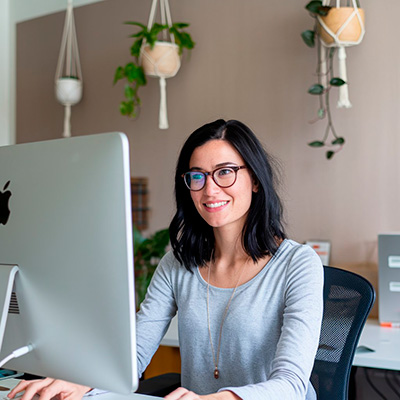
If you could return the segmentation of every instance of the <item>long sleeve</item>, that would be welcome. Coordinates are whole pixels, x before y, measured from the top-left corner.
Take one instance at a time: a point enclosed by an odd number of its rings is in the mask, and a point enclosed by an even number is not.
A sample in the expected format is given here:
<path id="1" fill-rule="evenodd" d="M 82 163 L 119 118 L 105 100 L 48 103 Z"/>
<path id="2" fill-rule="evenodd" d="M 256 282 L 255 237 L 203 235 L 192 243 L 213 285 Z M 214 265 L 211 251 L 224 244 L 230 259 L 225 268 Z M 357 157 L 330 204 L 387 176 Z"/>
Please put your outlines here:
<path id="1" fill-rule="evenodd" d="M 171 283 L 171 267 L 170 263 L 172 259 L 169 254 L 162 259 L 154 274 L 147 291 L 146 296 L 136 316 L 136 330 L 138 369 L 140 377 L 150 362 L 169 326 L 171 320 L 176 313 L 177 308 L 174 296 L 174 290 Z"/>

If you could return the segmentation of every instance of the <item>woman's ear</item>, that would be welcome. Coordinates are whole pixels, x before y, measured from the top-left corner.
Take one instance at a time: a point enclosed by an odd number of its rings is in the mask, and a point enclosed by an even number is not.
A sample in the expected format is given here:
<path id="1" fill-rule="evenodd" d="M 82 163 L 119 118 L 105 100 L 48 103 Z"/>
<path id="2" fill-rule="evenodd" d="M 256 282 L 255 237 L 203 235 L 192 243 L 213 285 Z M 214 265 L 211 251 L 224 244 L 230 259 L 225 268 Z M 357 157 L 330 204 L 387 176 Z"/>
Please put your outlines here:
<path id="1" fill-rule="evenodd" d="M 257 193 L 259 189 L 259 183 L 257 179 L 253 176 L 253 184 L 252 191 L 255 193 Z"/>

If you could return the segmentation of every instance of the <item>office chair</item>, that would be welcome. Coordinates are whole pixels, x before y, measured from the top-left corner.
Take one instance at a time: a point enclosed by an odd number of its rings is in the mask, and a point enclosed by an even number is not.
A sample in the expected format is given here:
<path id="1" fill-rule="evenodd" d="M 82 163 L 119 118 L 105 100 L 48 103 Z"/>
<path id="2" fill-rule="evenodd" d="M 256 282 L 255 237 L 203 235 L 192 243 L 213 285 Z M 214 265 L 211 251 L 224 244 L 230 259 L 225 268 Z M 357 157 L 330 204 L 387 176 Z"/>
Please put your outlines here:
<path id="1" fill-rule="evenodd" d="M 316 391 L 318 400 L 348 400 L 349 383 L 352 364 L 358 341 L 367 318 L 375 300 L 375 292 L 373 286 L 364 278 L 351 272 L 332 267 L 324 266 L 324 310 L 319 344 L 311 377 L 311 381 Z"/>
<path id="2" fill-rule="evenodd" d="M 368 315 L 375 300 L 375 292 L 373 286 L 364 278 L 351 272 L 332 267 L 324 266 L 324 289 L 323 293 L 324 305 L 324 310 L 319 344 L 311 377 L 311 381 L 316 391 L 318 400 L 347 400 L 351 368 L 357 344 Z M 164 396 L 180 386 L 180 374 L 171 373 L 140 381 L 138 393 L 160 396 Z"/>

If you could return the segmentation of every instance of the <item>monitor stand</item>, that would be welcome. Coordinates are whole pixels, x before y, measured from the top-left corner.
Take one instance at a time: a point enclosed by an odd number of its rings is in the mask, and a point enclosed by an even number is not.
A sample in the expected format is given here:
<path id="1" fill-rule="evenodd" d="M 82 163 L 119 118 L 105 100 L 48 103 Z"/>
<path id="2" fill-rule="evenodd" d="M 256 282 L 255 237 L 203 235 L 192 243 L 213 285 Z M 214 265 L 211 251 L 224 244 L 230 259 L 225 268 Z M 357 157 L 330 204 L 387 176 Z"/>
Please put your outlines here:
<path id="1" fill-rule="evenodd" d="M 15 276 L 19 269 L 17 265 L 0 264 L 0 327 L 0 348 L 1 350 L 8 315 L 11 296 L 14 282 Z"/>

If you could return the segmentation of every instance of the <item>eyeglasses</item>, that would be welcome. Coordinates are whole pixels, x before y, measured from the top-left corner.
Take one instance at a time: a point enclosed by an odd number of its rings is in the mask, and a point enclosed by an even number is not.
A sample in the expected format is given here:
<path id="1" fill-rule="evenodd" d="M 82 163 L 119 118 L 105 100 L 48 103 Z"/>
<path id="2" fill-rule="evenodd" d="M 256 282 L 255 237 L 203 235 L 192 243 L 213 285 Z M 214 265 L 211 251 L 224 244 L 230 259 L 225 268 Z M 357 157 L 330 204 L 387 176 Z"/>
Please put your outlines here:
<path id="1" fill-rule="evenodd" d="M 227 188 L 232 186 L 236 182 L 238 170 L 246 168 L 246 166 L 228 166 L 220 167 L 214 170 L 209 172 L 197 171 L 191 171 L 181 174 L 187 187 L 192 191 L 198 191 L 203 189 L 206 183 L 206 179 L 209 174 L 215 183 L 222 188 Z"/>

